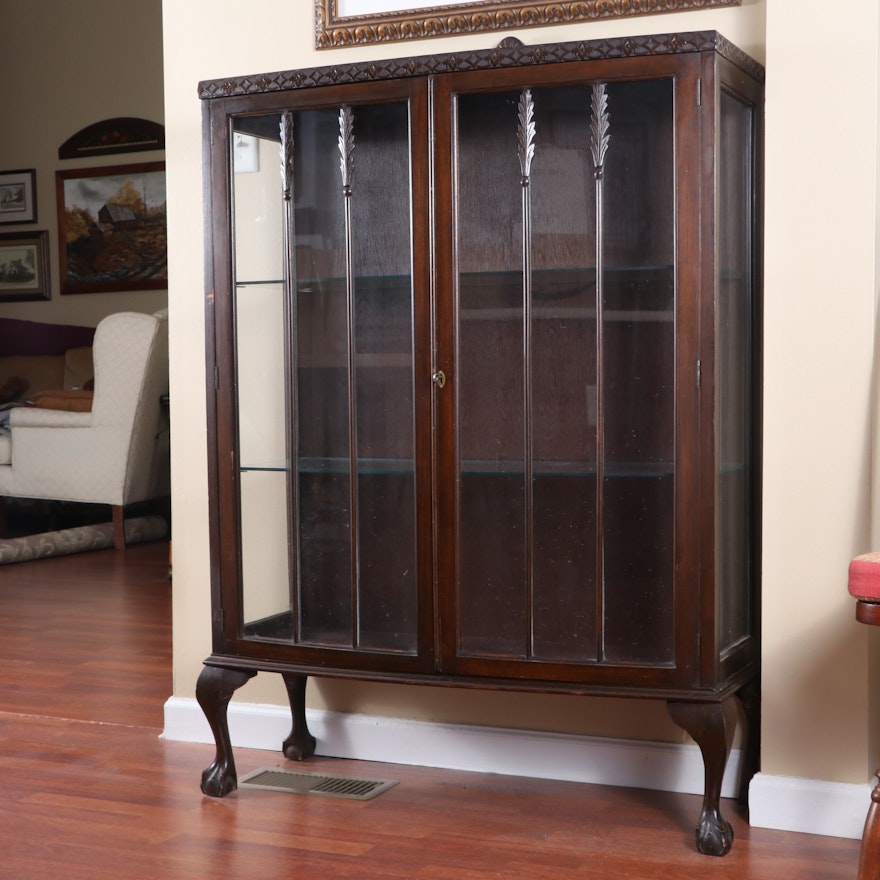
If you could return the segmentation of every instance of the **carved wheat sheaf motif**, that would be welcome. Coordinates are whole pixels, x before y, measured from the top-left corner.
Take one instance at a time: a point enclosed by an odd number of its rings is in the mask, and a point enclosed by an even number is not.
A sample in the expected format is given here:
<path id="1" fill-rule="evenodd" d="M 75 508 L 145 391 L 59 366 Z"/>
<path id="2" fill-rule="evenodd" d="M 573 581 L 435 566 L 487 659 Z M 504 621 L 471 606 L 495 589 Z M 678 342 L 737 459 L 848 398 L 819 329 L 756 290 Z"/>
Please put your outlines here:
<path id="1" fill-rule="evenodd" d="M 280 125 L 280 146 L 281 172 L 283 199 L 287 201 L 291 200 L 293 176 L 294 146 L 294 134 L 293 115 L 290 111 L 282 114 Z"/>
<path id="2" fill-rule="evenodd" d="M 592 85 L 591 104 L 592 117 L 590 126 L 591 134 L 591 150 L 596 177 L 601 176 L 604 166 L 605 157 L 610 141 L 610 122 L 608 108 L 608 98 L 605 84 L 596 84 Z"/>
<path id="3" fill-rule="evenodd" d="M 518 124 L 518 147 L 523 186 L 528 185 L 530 174 L 531 163 L 534 156 L 536 127 L 534 120 L 534 105 L 531 90 L 527 89 L 522 92 L 518 106 L 519 119 Z"/>
<path id="4" fill-rule="evenodd" d="M 340 156 L 340 168 L 342 180 L 343 191 L 345 195 L 350 195 L 353 171 L 354 134 L 353 127 L 353 114 L 350 106 L 344 104 L 339 110 L 339 131 L 338 145 Z"/>

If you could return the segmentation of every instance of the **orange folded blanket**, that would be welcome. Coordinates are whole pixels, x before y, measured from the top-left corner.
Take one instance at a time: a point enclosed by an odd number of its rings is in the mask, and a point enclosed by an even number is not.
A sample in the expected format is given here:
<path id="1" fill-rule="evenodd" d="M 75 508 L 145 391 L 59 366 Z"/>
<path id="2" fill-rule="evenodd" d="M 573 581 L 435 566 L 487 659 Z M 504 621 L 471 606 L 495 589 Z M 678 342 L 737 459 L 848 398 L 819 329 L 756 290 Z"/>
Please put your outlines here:
<path id="1" fill-rule="evenodd" d="M 28 401 L 31 405 L 41 408 L 78 412 L 86 412 L 91 411 L 94 392 L 90 390 L 74 390 L 61 389 L 57 390 L 49 390 L 37 393 Z"/>

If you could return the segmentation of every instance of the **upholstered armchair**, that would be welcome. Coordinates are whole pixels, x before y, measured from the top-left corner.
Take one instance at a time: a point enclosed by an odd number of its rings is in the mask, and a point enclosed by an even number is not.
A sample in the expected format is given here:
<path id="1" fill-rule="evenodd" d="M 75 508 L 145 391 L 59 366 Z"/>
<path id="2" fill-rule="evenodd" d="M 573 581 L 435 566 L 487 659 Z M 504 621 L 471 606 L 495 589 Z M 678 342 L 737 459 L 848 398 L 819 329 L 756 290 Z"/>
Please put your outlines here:
<path id="1" fill-rule="evenodd" d="M 91 411 L 79 412 L 23 406 L 10 412 L 10 434 L 0 435 L 0 496 L 111 504 L 116 548 L 124 547 L 124 506 L 169 495 L 169 452 L 167 416 L 161 400 L 168 391 L 167 315 L 163 312 L 153 315 L 126 312 L 109 315 L 98 324 L 93 342 L 94 388 Z"/>

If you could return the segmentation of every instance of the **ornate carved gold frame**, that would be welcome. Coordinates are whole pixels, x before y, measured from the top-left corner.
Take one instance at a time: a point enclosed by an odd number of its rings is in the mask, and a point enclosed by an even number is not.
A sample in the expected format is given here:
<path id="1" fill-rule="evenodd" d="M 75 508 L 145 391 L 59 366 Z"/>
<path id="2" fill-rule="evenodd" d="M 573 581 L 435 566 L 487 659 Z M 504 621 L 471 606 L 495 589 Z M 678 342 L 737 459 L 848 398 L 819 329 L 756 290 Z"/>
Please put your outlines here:
<path id="1" fill-rule="evenodd" d="M 540 2 L 524 2 L 520 0 L 480 0 L 476 2 L 461 2 L 457 0 L 436 0 L 434 7 L 419 9 L 401 8 L 386 12 L 357 15 L 339 15 L 339 0 L 315 0 L 316 20 L 316 48 L 324 48 L 445 36 L 493 30 L 568 23 L 596 19 L 614 18 L 710 7 L 739 6 L 743 0 L 544 0 Z M 412 0 L 396 0 L 405 8 Z"/>

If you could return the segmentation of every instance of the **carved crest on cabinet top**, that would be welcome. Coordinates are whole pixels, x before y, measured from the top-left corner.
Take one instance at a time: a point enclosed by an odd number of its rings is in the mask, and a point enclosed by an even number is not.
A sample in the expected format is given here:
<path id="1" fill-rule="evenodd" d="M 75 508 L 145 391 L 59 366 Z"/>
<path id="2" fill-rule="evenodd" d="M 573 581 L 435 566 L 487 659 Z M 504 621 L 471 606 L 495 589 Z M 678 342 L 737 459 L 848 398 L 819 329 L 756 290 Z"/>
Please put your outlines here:
<path id="1" fill-rule="evenodd" d="M 715 51 L 759 81 L 764 81 L 764 68 L 714 30 L 595 40 L 531 46 L 509 39 L 493 49 L 346 64 L 203 81 L 198 86 L 199 98 L 206 99 L 305 89 L 324 86 L 438 75 L 455 72 L 541 65 L 557 63 Z"/>

